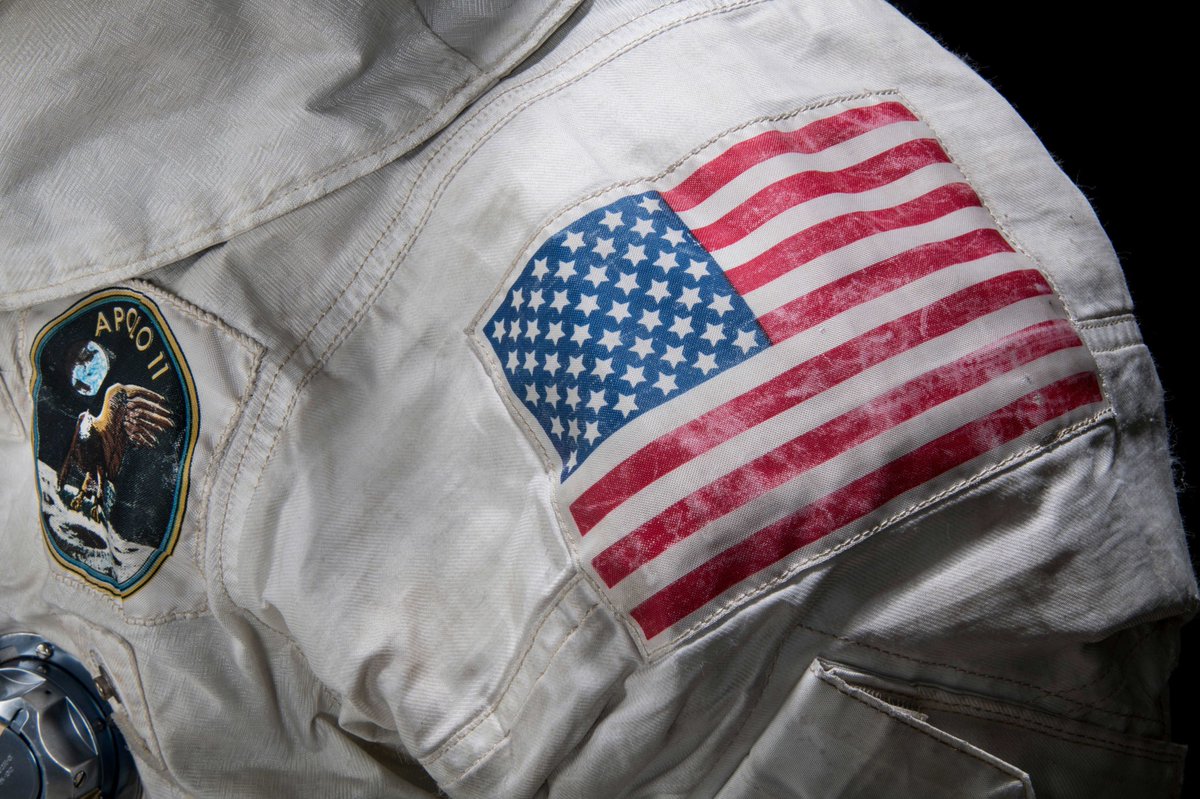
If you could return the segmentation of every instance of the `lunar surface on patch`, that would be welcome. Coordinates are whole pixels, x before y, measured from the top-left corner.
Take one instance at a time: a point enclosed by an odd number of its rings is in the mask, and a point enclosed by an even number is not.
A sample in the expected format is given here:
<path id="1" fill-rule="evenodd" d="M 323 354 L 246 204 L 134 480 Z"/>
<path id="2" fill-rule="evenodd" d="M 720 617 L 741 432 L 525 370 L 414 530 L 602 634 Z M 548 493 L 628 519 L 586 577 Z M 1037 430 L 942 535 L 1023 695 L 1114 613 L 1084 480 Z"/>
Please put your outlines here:
<path id="1" fill-rule="evenodd" d="M 153 548 L 127 541 L 119 536 L 104 518 L 99 523 L 85 513 L 70 509 L 69 504 L 78 492 L 76 486 L 64 485 L 65 498 L 57 491 L 57 471 L 40 460 L 38 466 L 42 511 L 45 523 L 61 553 L 100 574 L 112 578 L 118 583 L 123 583 L 135 575 L 155 551 Z"/>

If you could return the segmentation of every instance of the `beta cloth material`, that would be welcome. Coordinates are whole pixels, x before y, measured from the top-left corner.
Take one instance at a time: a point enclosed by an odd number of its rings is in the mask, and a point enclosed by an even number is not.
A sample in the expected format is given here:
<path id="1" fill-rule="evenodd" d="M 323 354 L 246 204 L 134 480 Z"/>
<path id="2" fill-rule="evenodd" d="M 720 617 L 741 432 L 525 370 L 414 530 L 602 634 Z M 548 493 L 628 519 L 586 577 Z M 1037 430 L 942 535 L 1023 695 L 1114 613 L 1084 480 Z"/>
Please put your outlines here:
<path id="1" fill-rule="evenodd" d="M 756 797 L 1173 796 L 1184 752 L 1170 742 L 1161 697 L 1174 657 L 1177 626 L 1197 603 L 1168 468 L 1160 392 L 1113 252 L 1086 202 L 1008 105 L 969 69 L 882 2 L 616 1 L 612 2 L 315 4 L 303 13 L 262 2 L 210 7 L 17 8 L 7 13 L 0 48 L 12 79 L 0 115 L 0 444 L 0 630 L 32 629 L 73 652 L 114 686 L 114 710 L 151 796 Z M 119 397 L 138 399 L 124 437 L 112 435 Z M 130 307 L 173 343 L 161 360 Z"/>

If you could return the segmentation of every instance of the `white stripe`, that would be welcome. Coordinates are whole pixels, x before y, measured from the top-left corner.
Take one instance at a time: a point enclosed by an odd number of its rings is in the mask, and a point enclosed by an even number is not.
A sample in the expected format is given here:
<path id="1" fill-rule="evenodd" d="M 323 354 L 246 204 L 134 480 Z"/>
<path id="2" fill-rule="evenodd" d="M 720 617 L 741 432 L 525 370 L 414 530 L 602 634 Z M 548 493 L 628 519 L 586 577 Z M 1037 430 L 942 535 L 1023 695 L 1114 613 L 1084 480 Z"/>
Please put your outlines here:
<path id="1" fill-rule="evenodd" d="M 760 190 L 782 179 L 807 171 L 833 172 L 852 166 L 908 141 L 934 137 L 925 123 L 919 122 L 896 122 L 869 131 L 854 138 L 815 153 L 783 153 L 756 164 L 731 180 L 697 206 L 678 214 L 693 231 L 717 221 L 742 204 Z"/>
<path id="2" fill-rule="evenodd" d="M 655 188 L 664 193 L 673 191 L 689 179 L 699 169 L 740 143 L 753 139 L 765 133 L 790 133 L 826 119 L 838 116 L 851 109 L 862 108 L 898 101 L 897 97 L 879 96 L 867 96 L 851 100 L 839 101 L 825 109 L 810 109 L 799 112 L 787 119 L 767 119 L 721 136 L 706 147 L 681 162 L 673 177 L 663 181 Z M 903 124 L 902 120 L 887 124 Z"/>
<path id="3" fill-rule="evenodd" d="M 927 372 L 974 352 L 988 343 L 1037 323 L 1062 318 L 1059 310 L 1040 296 L 1013 304 L 886 360 L 770 419 L 735 436 L 667 474 L 612 511 L 583 538 L 579 552 L 588 560 L 691 493 L 785 443 Z"/>
<path id="4" fill-rule="evenodd" d="M 1057 432 L 1086 421 L 1104 407 L 1104 400 L 1071 410 L 1017 437 L 893 498 L 866 515 L 850 522 L 810 545 L 793 551 L 773 564 L 737 583 L 696 610 L 649 640 L 657 647 L 667 646 L 701 620 L 725 612 L 742 603 L 747 592 L 768 586 L 778 578 L 796 573 L 799 568 L 814 568 L 838 554 L 844 545 L 859 536 L 889 522 L 903 523 L 893 517 L 915 507 L 921 507 L 933 497 L 981 474 L 990 465 L 1000 463 L 1046 441 Z"/>
<path id="5" fill-rule="evenodd" d="M 975 262 L 957 265 L 908 284 L 895 291 L 861 304 L 769 348 L 730 369 L 641 415 L 610 435 L 561 486 L 562 501 L 568 506 L 594 482 L 647 444 L 679 427 L 680 421 L 694 419 L 788 370 L 855 337 L 985 279 L 1010 270 L 1010 265 L 1000 270 L 988 258 Z"/>
<path id="6" fill-rule="evenodd" d="M 1020 369 L 1006 374 L 907 421 L 801 475 L 719 519 L 676 544 L 609 591 L 617 607 L 631 609 L 744 538 L 822 498 L 927 443 L 1007 405 L 1030 392 L 1038 390 L 1068 376 L 1093 369 L 1090 355 L 1083 346 L 1053 353 Z M 823 539 L 813 545 L 828 546 L 829 542 Z"/>
<path id="7" fill-rule="evenodd" d="M 744 295 L 743 297 L 757 318 L 795 299 L 835 280 L 924 244 L 946 240 L 979 229 L 996 229 L 990 213 L 981 206 L 960 209 L 928 223 L 887 231 L 862 239 L 813 259 L 801 268 L 791 270 L 772 281 Z"/>
<path id="8" fill-rule="evenodd" d="M 957 167 L 948 163 L 939 163 L 924 167 L 887 185 L 860 194 L 834 194 L 822 196 L 792 208 L 774 217 L 739 240 L 723 248 L 712 251 L 712 256 L 725 271 L 729 271 L 767 251 L 784 240 L 819 223 L 853 212 L 867 212 L 895 207 L 943 186 L 966 181 Z"/>

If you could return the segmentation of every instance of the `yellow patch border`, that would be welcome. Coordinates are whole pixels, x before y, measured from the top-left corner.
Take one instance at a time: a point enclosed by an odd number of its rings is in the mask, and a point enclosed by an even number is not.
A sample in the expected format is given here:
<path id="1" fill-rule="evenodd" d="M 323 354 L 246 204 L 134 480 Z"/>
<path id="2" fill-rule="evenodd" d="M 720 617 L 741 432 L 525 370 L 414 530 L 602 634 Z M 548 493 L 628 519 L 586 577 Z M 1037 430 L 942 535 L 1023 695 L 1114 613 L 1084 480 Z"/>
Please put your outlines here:
<path id="1" fill-rule="evenodd" d="M 190 367 L 171 329 L 154 300 L 144 293 L 126 288 L 111 288 L 95 292 L 83 298 L 43 326 L 32 343 L 29 354 L 32 365 L 30 392 L 34 405 L 34 417 L 30 439 L 36 470 L 38 426 L 36 417 L 37 389 L 42 376 L 37 360 L 37 354 L 43 341 L 56 328 L 88 306 L 113 298 L 127 298 L 139 303 L 152 314 L 178 366 L 192 414 L 186 449 L 181 462 L 182 470 L 177 489 L 179 501 L 165 546 L 161 546 L 154 563 L 136 583 L 124 589 L 97 579 L 77 564 L 71 562 L 55 549 L 51 541 L 39 500 L 39 514 L 45 546 L 53 559 L 66 569 L 80 576 L 90 584 L 120 598 L 130 597 L 147 584 L 175 550 L 186 511 L 190 486 L 190 470 L 200 426 L 200 409 L 197 394 Z"/>

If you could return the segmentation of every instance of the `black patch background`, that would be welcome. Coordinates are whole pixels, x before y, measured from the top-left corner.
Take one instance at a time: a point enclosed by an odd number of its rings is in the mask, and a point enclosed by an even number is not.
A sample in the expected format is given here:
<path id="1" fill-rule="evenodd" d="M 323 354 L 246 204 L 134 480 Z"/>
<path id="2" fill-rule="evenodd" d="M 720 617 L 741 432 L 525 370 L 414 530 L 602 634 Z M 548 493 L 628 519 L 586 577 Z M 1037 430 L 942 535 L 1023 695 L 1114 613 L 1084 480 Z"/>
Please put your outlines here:
<path id="1" fill-rule="evenodd" d="M 175 427 L 164 431 L 154 448 L 128 447 L 119 474 L 115 476 L 116 498 L 110 517 L 111 527 L 125 540 L 155 548 L 161 547 L 169 530 L 176 488 L 188 435 L 184 386 L 176 360 L 152 312 L 140 302 L 121 296 L 98 301 L 47 334 L 37 364 L 41 380 L 36 401 L 36 422 L 38 433 L 38 459 L 58 471 L 67 455 L 80 413 L 86 411 L 99 416 L 107 389 L 115 383 L 139 385 L 160 393 L 172 411 Z M 78 347 L 90 340 L 99 344 L 109 358 L 110 370 L 94 397 L 84 397 L 71 388 L 71 372 Z M 154 343 L 144 352 L 139 352 L 124 328 L 94 337 L 97 313 L 103 308 L 111 325 L 113 306 L 134 307 L 155 332 Z M 172 367 L 154 382 L 146 365 L 161 351 Z M 83 476 L 74 466 L 64 482 L 79 487 Z"/>

